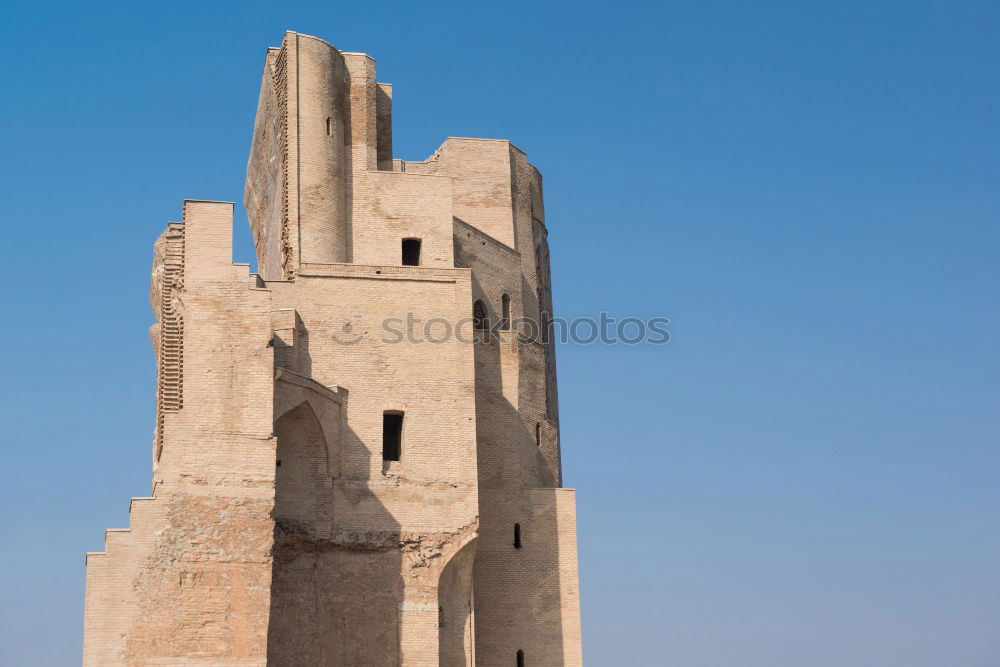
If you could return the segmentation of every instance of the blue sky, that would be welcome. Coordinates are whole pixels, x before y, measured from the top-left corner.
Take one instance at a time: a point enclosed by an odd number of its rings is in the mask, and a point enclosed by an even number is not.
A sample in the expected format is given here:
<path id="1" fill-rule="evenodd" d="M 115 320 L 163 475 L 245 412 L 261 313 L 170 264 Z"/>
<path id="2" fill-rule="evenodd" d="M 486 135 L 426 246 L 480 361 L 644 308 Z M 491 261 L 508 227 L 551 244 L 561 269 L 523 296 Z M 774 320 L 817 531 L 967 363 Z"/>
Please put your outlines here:
<path id="1" fill-rule="evenodd" d="M 4 481 L 0 486 L 0 663 L 14 666 L 79 664 L 85 551 L 102 549 L 104 528 L 126 525 L 129 497 L 149 493 L 154 368 L 147 332 L 151 242 L 187 197 L 240 201 L 264 49 L 291 28 L 376 57 L 380 80 L 394 83 L 395 154 L 422 160 L 448 135 L 512 139 L 544 173 L 557 315 L 669 316 L 672 341 L 666 346 L 563 345 L 558 353 L 565 478 L 577 492 L 586 664 L 693 667 L 996 667 L 1000 662 L 1000 450 L 998 446 L 1000 141 L 997 129 L 1000 7 L 996 2 L 737 1 L 518 3 L 439 2 L 41 3 L 7 0 L 0 9 L 5 61 L 0 110 L 0 183 L 7 236 L 0 248 L 5 344 L 1 349 Z M 238 206 L 236 260 L 253 261 L 244 215 Z"/>

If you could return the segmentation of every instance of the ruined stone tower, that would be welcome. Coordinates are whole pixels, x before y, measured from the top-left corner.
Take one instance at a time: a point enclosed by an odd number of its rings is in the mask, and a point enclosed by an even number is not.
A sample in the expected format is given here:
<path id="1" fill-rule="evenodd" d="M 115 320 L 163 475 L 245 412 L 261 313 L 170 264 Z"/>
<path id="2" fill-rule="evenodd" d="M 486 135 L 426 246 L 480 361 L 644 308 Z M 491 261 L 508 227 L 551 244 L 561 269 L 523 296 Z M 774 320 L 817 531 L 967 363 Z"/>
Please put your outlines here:
<path id="1" fill-rule="evenodd" d="M 105 552 L 87 554 L 84 666 L 133 665 L 548 666 L 581 664 L 574 491 L 562 487 L 554 350 L 532 322 L 546 330 L 551 309 L 549 261 L 540 175 L 520 150 L 505 140 L 449 138 L 424 162 L 392 158 L 392 86 L 376 82 L 374 61 L 366 55 L 340 52 L 320 39 L 288 31 L 280 47 L 267 50 L 244 198 L 256 247 L 259 273 L 232 262 L 233 204 L 188 200 L 180 223 L 170 223 L 155 244 L 151 296 L 157 322 L 151 330 L 158 370 L 152 496 L 132 499 L 129 529 L 107 530 Z"/>

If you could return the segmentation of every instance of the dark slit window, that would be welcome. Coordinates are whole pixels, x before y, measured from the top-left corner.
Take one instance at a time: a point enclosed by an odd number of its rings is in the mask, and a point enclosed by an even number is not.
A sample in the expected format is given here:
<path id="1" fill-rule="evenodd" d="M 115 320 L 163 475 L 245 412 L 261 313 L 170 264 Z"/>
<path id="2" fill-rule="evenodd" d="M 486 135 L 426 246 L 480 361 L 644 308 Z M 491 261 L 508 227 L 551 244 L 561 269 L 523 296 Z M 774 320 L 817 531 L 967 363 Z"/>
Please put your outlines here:
<path id="1" fill-rule="evenodd" d="M 392 461 L 399 461 L 401 457 L 401 438 L 403 422 L 403 412 L 393 411 L 383 413 L 383 460 Z"/>
<path id="2" fill-rule="evenodd" d="M 536 446 L 540 447 L 540 443 L 541 427 L 540 422 L 536 422 L 535 427 L 535 432 Z"/>
<path id="3" fill-rule="evenodd" d="M 516 663 L 517 667 L 525 667 L 524 651 L 520 649 L 516 652 Z"/>
<path id="4" fill-rule="evenodd" d="M 478 330 L 484 330 L 488 329 L 488 319 L 485 305 L 482 300 L 475 300 L 473 308 L 473 318 L 474 328 Z"/>
<path id="5" fill-rule="evenodd" d="M 501 299 L 502 305 L 502 311 L 501 330 L 510 330 L 510 296 L 507 294 L 503 294 Z"/>
<path id="6" fill-rule="evenodd" d="M 402 264 L 406 266 L 418 266 L 420 258 L 421 240 L 414 238 L 402 239 Z"/>
<path id="7" fill-rule="evenodd" d="M 518 549 L 522 548 L 521 530 L 521 526 L 519 523 L 515 523 L 514 528 L 514 547 Z"/>
<path id="8" fill-rule="evenodd" d="M 327 135 L 331 135 L 332 131 L 332 121 L 331 117 L 327 117 L 326 120 L 326 133 Z"/>

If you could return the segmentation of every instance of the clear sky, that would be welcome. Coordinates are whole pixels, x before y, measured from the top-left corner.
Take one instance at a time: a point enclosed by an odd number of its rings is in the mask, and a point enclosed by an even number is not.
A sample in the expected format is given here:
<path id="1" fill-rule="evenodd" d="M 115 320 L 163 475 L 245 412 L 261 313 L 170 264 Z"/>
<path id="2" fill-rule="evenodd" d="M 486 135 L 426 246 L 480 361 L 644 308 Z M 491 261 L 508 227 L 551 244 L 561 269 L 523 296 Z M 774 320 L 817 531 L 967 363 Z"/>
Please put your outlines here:
<path id="1" fill-rule="evenodd" d="M 0 405 L 3 471 L 0 495 L 0 665 L 78 665 L 81 645 L 85 551 L 102 549 L 104 528 L 126 526 L 129 497 L 149 494 L 154 368 L 147 332 L 151 243 L 188 197 L 240 201 L 264 51 L 291 28 L 376 57 L 380 80 L 394 83 L 395 154 L 423 160 L 449 135 L 512 139 L 544 174 L 557 315 L 669 316 L 672 341 L 666 346 L 561 345 L 558 354 L 565 479 L 577 492 L 586 664 L 691 667 L 995 667 L 1000 664 L 1000 457 L 998 420 L 1000 216 L 1000 3 L 982 1 L 886 1 L 448 2 L 185 2 L 47 3 L 5 0 L 0 9 L 5 58 L 0 96 L 0 182 L 4 220 Z M 237 206 L 237 261 L 254 261 L 242 206 Z"/>

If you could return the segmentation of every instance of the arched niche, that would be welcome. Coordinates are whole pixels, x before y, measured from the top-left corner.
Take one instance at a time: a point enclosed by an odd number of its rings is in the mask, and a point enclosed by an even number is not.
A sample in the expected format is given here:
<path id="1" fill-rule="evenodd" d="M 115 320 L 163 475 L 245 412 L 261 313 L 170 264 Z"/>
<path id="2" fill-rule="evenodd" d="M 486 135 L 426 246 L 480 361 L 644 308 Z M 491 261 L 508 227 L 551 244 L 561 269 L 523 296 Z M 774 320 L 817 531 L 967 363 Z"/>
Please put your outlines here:
<path id="1" fill-rule="evenodd" d="M 446 667 L 470 666 L 474 664 L 474 607 L 472 574 L 476 548 L 476 540 L 472 539 L 457 551 L 444 567 L 439 578 L 438 588 L 439 622 L 439 666 Z"/>
<path id="2" fill-rule="evenodd" d="M 302 402 L 296 407 L 284 413 L 275 424 L 274 430 L 277 440 L 275 470 L 275 503 L 273 516 L 276 521 L 286 522 L 311 532 L 318 516 L 318 502 L 328 477 L 327 445 L 320 422 L 309 402 Z"/>

